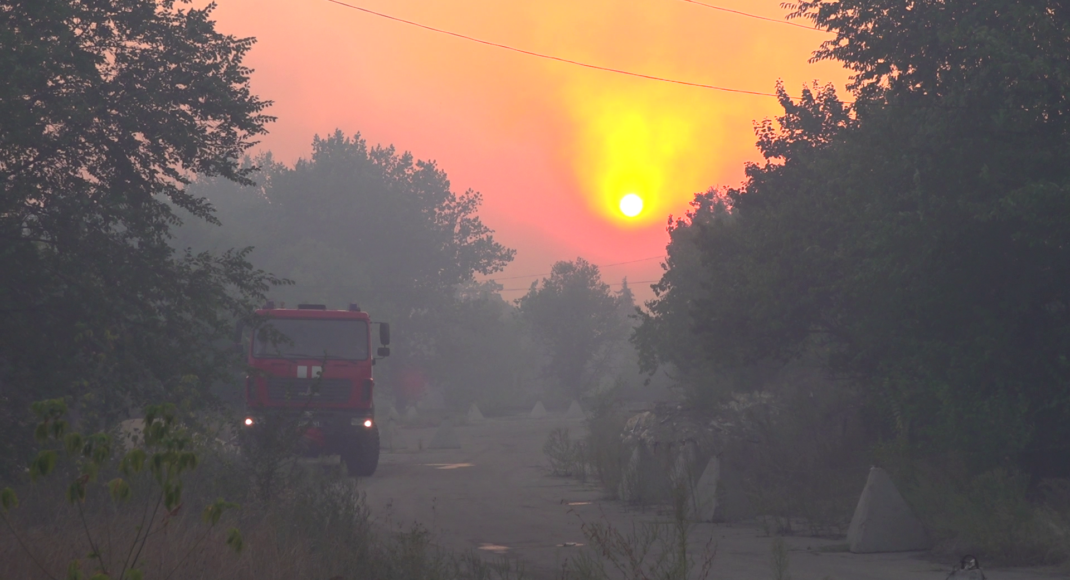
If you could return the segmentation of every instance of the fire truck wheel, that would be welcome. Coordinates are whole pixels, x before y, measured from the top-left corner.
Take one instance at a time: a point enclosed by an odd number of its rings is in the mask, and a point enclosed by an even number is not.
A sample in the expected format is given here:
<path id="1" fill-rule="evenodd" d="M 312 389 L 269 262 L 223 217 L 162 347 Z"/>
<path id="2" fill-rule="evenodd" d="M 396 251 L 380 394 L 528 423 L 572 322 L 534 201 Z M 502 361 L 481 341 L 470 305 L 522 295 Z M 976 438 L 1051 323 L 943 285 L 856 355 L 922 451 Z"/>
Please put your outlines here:
<path id="1" fill-rule="evenodd" d="M 361 432 L 354 438 L 342 454 L 349 475 L 356 477 L 368 477 L 374 474 L 378 464 L 380 452 L 380 440 L 378 426 L 373 426 L 372 428 Z"/>

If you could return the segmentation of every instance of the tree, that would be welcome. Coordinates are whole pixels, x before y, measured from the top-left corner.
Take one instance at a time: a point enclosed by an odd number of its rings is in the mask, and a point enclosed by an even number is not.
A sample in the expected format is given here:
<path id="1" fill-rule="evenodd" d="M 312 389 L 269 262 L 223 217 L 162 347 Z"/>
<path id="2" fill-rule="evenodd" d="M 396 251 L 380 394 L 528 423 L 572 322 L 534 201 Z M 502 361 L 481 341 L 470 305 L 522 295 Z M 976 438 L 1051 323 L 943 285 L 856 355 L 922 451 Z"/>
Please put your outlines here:
<path id="1" fill-rule="evenodd" d="M 527 294 L 518 300 L 517 305 L 521 315 L 541 344 L 546 348 L 548 361 L 545 373 L 568 395 L 579 396 L 598 384 L 617 349 L 625 347 L 629 329 L 628 320 L 621 315 L 622 303 L 627 299 L 624 293 L 614 295 L 601 279 L 598 267 L 581 258 L 571 261 L 559 261 L 553 265 L 550 276 L 532 284 Z"/>
<path id="2" fill-rule="evenodd" d="M 319 302 L 338 309 L 355 302 L 379 320 L 391 322 L 396 332 L 391 363 L 379 368 L 380 384 L 390 385 L 395 372 L 413 370 L 425 375 L 432 368 L 457 368 L 442 359 L 455 351 L 448 343 L 460 316 L 457 291 L 477 275 L 498 272 L 511 261 L 516 252 L 499 244 L 477 214 L 482 198 L 478 192 L 455 193 L 445 172 L 432 161 L 417 160 L 409 153 L 398 153 L 393 147 L 370 146 L 359 134 L 351 137 L 337 131 L 325 138 L 314 137 L 311 157 L 288 167 L 266 156 L 257 161 L 264 167 L 263 185 L 251 188 L 211 178 L 195 184 L 194 191 L 212 200 L 226 229 L 199 223 L 180 232 L 180 244 L 254 245 L 259 265 L 297 282 L 272 294 L 274 299 L 293 305 L 299 302 Z M 461 379 L 456 376 L 435 378 L 441 381 Z"/>
<path id="3" fill-rule="evenodd" d="M 701 228 L 712 225 L 715 220 L 722 221 L 731 219 L 723 192 L 712 189 L 702 194 L 697 194 L 691 204 L 691 208 L 681 219 L 670 216 L 667 230 L 670 240 L 666 248 L 667 255 L 663 267 L 665 273 L 653 288 L 656 298 L 646 303 L 647 310 L 638 312 L 639 324 L 632 339 L 637 351 L 640 371 L 652 375 L 660 369 L 667 370 L 692 404 L 702 405 L 701 399 L 709 399 L 710 381 L 717 376 L 710 363 L 710 355 L 692 333 L 692 308 L 696 300 L 705 297 L 709 275 L 695 241 Z"/>
<path id="4" fill-rule="evenodd" d="M 515 305 L 507 302 L 500 296 L 501 285 L 489 281 L 462 285 L 457 293 L 457 299 L 440 313 L 435 327 L 434 356 L 428 361 L 427 374 L 445 388 L 446 404 L 456 409 L 463 410 L 475 401 L 485 413 L 526 402 L 532 383 L 536 381 L 541 370 L 541 353 L 517 314 Z"/>
<path id="5" fill-rule="evenodd" d="M 0 408 L 3 414 L 1 440 L 14 446 L 24 442 L 24 416 L 31 400 L 64 396 L 73 402 L 72 415 L 82 422 L 129 411 L 149 402 L 176 401 L 188 408 L 206 403 L 209 385 L 228 376 L 236 358 L 219 349 L 235 317 L 245 315 L 276 279 L 250 266 L 245 251 L 210 253 L 175 252 L 169 244 L 171 229 L 180 222 L 172 207 L 182 208 L 197 220 L 213 222 L 212 207 L 185 188 L 197 173 L 249 184 L 253 167 L 241 167 L 237 161 L 271 118 L 262 113 L 267 104 L 250 93 L 243 57 L 254 41 L 217 33 L 208 9 L 178 8 L 173 0 L 5 0 L 0 7 L 0 167 L 0 373 Z M 18 458 L 15 446 L 0 453 L 5 458 Z"/>
<path id="6" fill-rule="evenodd" d="M 882 325 L 896 347 L 894 357 L 881 356 L 884 347 L 873 342 L 844 354 L 881 372 L 903 417 L 914 419 L 919 442 L 937 441 L 967 456 L 976 467 L 1010 460 L 1037 476 L 1070 474 L 1070 371 L 1064 359 L 1069 336 L 1070 229 L 1070 113 L 1070 5 L 1051 1 L 947 3 L 883 0 L 875 3 L 850 2 L 801 2 L 795 11 L 837 34 L 814 54 L 815 59 L 837 59 L 856 72 L 852 85 L 860 98 L 855 107 L 866 134 L 852 140 L 855 146 L 881 137 L 886 147 L 866 147 L 886 158 L 884 170 L 866 180 L 872 190 L 887 192 L 879 207 L 885 211 L 867 237 L 883 245 L 890 259 L 879 265 L 889 275 L 901 323 Z"/>
<path id="7" fill-rule="evenodd" d="M 1010 464 L 1037 476 L 1070 475 L 1070 367 L 1065 361 L 1070 338 L 1070 158 L 1070 25 L 1064 5 L 1048 2 L 937 2 L 817 0 L 799 3 L 795 12 L 838 35 L 815 53 L 815 58 L 836 58 L 854 71 L 855 103 L 848 108 L 830 89 L 807 90 L 795 102 L 779 87 L 784 116 L 757 125 L 758 143 L 766 161 L 748 166 L 744 187 L 725 192 L 729 219 L 689 225 L 706 279 L 701 291 L 692 296 L 686 328 L 721 371 L 818 355 L 831 375 L 852 382 L 865 403 L 884 420 L 874 423 L 874 436 L 893 441 L 910 455 L 953 454 L 978 471 Z M 681 325 L 661 313 L 678 311 L 684 302 L 671 288 L 652 307 L 656 324 Z"/>
<path id="8" fill-rule="evenodd" d="M 311 158 L 299 160 L 292 168 L 264 159 L 265 171 L 264 186 L 239 192 L 227 191 L 228 184 L 208 179 L 195 189 L 216 202 L 227 229 L 221 232 L 229 242 L 256 246 L 258 259 L 271 269 L 298 282 L 279 295 L 285 299 L 324 300 L 340 305 L 346 300 L 375 306 L 378 311 L 389 304 L 407 317 L 413 309 L 426 309 L 451 298 L 456 285 L 472 280 L 475 274 L 490 274 L 501 270 L 516 253 L 493 240 L 493 233 L 476 215 L 483 198 L 478 192 L 453 193 L 447 174 L 432 161 L 417 160 L 409 153 L 398 153 L 393 147 L 371 146 L 358 134 L 350 138 L 338 130 L 326 138 L 314 137 Z"/>

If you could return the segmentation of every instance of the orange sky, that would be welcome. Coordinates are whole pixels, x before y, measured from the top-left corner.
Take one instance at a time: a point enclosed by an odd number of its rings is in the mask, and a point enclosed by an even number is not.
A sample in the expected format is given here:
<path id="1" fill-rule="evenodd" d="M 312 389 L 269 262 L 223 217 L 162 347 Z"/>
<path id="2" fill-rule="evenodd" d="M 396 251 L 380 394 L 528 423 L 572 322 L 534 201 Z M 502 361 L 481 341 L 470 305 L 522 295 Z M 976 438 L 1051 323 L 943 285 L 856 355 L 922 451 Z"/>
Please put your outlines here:
<path id="1" fill-rule="evenodd" d="M 253 90 L 275 103 L 270 112 L 279 118 L 261 144 L 287 163 L 309 154 L 312 136 L 339 129 L 437 161 L 459 192 L 471 187 L 485 195 L 481 216 L 501 242 L 518 250 L 517 259 L 498 279 L 548 272 L 553 261 L 580 256 L 603 265 L 664 255 L 666 216 L 683 214 L 694 192 L 741 182 L 743 162 L 756 159 L 752 122 L 781 112 L 774 98 L 734 94 L 633 78 L 530 57 L 422 30 L 319 0 L 219 0 L 215 15 L 220 31 L 259 39 L 245 62 L 254 69 Z M 805 81 L 834 82 L 841 90 L 848 74 L 833 63 L 808 64 L 806 60 L 825 34 L 720 12 L 675 0 L 346 0 L 363 7 L 494 42 L 608 67 L 707 84 L 771 93 L 779 77 L 794 94 Z M 616 284 L 625 275 L 632 282 L 658 279 L 661 270 L 657 259 L 603 268 L 604 279 Z M 776 18 L 784 16 L 778 0 L 708 0 L 718 6 Z M 631 191 L 644 198 L 644 210 L 637 218 L 625 219 L 617 207 L 619 199 Z M 534 277 L 503 280 L 507 298 L 518 297 Z M 653 296 L 645 284 L 635 284 L 640 299 Z"/>

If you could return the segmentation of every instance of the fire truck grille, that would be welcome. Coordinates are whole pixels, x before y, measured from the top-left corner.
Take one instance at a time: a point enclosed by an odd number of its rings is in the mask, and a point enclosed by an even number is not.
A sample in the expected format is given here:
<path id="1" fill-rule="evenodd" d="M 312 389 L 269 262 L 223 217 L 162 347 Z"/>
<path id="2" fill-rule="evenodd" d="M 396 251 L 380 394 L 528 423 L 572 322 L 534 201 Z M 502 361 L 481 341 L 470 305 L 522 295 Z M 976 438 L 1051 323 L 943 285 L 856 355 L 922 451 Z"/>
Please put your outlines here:
<path id="1" fill-rule="evenodd" d="M 352 381 L 345 379 L 314 379 L 282 378 L 268 378 L 267 383 L 268 396 L 270 400 L 278 402 L 303 402 L 310 399 L 314 402 L 343 402 L 349 400 L 352 389 Z"/>

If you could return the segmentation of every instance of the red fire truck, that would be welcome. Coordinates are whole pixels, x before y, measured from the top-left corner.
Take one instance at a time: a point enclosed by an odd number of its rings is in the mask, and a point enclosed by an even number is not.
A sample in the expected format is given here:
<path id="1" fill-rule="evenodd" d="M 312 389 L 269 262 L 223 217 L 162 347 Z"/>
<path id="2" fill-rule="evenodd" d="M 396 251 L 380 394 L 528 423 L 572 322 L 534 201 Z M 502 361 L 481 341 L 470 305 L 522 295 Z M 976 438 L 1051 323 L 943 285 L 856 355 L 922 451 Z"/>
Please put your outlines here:
<path id="1" fill-rule="evenodd" d="M 368 314 L 353 304 L 346 310 L 328 310 L 323 304 L 300 304 L 296 309 L 276 308 L 270 302 L 257 312 L 259 323 L 252 333 L 248 347 L 242 347 L 250 370 L 245 385 L 246 414 L 243 420 L 245 429 L 250 435 L 273 421 L 295 425 L 301 440 L 300 450 L 308 455 L 339 455 L 351 476 L 370 476 L 375 472 L 379 457 L 379 434 L 374 415 L 372 367 L 378 359 L 389 356 L 390 329 L 388 324 L 372 322 Z M 372 325 L 378 325 L 380 346 L 372 356 Z"/>

